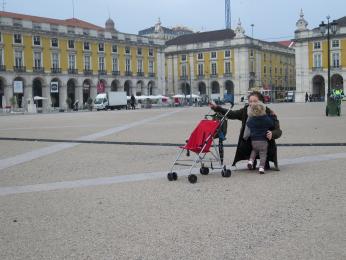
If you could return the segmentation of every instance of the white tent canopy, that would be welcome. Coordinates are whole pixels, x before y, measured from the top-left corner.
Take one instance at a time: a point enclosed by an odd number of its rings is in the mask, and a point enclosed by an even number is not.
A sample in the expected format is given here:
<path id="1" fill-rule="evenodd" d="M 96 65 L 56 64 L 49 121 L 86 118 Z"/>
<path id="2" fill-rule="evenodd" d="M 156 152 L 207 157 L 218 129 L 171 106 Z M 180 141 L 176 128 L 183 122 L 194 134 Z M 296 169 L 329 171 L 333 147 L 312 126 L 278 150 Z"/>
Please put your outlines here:
<path id="1" fill-rule="evenodd" d="M 36 95 L 33 99 L 36 101 L 37 100 L 47 100 L 48 98 L 37 96 Z"/>

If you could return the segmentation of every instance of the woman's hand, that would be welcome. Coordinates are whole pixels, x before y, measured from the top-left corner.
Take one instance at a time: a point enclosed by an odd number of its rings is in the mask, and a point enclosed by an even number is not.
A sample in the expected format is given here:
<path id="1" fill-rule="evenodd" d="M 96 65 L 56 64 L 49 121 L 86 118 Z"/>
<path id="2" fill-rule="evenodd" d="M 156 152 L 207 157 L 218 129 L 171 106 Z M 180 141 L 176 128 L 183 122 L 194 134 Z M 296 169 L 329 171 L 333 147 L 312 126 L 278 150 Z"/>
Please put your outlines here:
<path id="1" fill-rule="evenodd" d="M 211 108 L 212 110 L 216 110 L 214 109 L 218 106 L 214 103 L 216 102 L 210 101 L 208 104 L 209 108 Z"/>
<path id="2" fill-rule="evenodd" d="M 272 131 L 268 130 L 266 134 L 267 139 L 270 140 L 272 139 Z"/>

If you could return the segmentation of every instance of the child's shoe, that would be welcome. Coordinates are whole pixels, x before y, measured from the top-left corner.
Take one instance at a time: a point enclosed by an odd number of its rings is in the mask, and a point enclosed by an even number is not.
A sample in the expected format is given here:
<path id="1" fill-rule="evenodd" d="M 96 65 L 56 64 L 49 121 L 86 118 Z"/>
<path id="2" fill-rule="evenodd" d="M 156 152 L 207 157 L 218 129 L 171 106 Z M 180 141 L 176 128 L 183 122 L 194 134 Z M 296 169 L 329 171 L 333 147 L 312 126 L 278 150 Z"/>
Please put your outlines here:
<path id="1" fill-rule="evenodd" d="M 259 167 L 259 174 L 264 174 L 265 172 L 264 173 L 264 168 L 263 167 Z"/>
<path id="2" fill-rule="evenodd" d="M 253 170 L 253 161 L 249 160 L 247 164 L 247 168 L 250 170 Z"/>

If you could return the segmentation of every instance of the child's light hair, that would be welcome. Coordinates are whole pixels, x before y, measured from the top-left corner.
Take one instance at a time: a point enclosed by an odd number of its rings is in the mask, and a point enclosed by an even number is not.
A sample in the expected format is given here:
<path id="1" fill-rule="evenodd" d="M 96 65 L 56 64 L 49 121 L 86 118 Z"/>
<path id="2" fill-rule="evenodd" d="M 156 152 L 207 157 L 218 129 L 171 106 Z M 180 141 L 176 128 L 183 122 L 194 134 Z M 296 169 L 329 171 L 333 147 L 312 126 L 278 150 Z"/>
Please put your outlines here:
<path id="1" fill-rule="evenodd" d="M 258 102 L 254 104 L 250 107 L 249 116 L 257 117 L 255 116 L 262 116 L 266 114 L 266 107 L 262 102 Z"/>

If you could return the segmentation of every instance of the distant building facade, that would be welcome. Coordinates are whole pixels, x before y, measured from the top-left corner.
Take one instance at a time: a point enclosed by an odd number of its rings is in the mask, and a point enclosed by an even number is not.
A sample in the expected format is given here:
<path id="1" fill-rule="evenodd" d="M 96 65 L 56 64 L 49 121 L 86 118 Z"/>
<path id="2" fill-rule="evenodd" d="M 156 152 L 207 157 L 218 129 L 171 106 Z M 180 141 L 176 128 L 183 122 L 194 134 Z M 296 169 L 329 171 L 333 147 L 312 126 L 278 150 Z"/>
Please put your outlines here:
<path id="1" fill-rule="evenodd" d="M 169 28 L 162 26 L 160 19 L 159 19 L 155 26 L 139 31 L 138 34 L 141 36 L 145 36 L 151 38 L 165 40 L 170 40 L 174 38 L 182 35 L 189 34 L 193 33 L 193 31 L 187 28 L 182 26 L 178 26 L 171 28 Z"/>
<path id="2" fill-rule="evenodd" d="M 80 105 L 84 104 L 89 97 L 94 98 L 99 91 L 126 91 L 128 95 L 133 94 L 165 94 L 165 79 L 164 66 L 165 62 L 164 49 L 164 41 L 118 32 L 112 20 L 108 19 L 104 28 L 76 19 L 59 20 L 0 11 L 0 108 L 5 103 L 9 106 L 11 97 L 16 96 L 17 105 L 25 107 L 27 102 L 35 96 L 41 96 L 47 100 L 38 103 L 44 110 L 52 106 L 66 108 L 68 97 L 72 102 L 79 100 Z"/>
<path id="3" fill-rule="evenodd" d="M 256 89 L 267 89 L 271 91 L 273 99 L 278 98 L 282 95 L 285 90 L 295 90 L 295 60 L 294 49 L 284 44 L 261 41 L 246 36 L 239 20 L 237 28 L 234 31 L 230 29 L 190 34 L 181 36 L 166 42 L 166 47 L 165 51 L 166 59 L 167 94 L 198 94 L 212 99 L 223 98 L 226 93 L 235 96 L 235 101 L 239 101 L 243 97 L 248 95 L 248 91 Z"/>
<path id="4" fill-rule="evenodd" d="M 327 94 L 328 84 L 328 58 L 327 37 L 325 34 L 323 37 L 318 27 L 313 29 L 308 29 L 308 23 L 304 18 L 304 14 L 301 10 L 300 17 L 296 24 L 297 28 L 295 32 L 296 71 L 296 101 L 304 102 L 305 93 L 311 94 L 316 100 L 325 100 Z M 338 29 L 335 35 L 330 35 L 330 47 L 331 89 L 336 88 L 342 88 L 345 92 L 344 84 L 344 80 L 346 77 L 346 16 L 336 20 L 338 24 Z"/>

